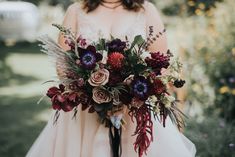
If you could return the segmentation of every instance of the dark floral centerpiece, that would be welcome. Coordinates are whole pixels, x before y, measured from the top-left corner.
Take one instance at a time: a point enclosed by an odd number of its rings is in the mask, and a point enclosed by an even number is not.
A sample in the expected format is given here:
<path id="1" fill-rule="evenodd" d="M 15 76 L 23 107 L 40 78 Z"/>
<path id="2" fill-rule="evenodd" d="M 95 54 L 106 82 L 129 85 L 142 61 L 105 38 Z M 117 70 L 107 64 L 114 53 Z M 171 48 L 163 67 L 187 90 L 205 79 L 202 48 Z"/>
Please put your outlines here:
<path id="1" fill-rule="evenodd" d="M 169 50 L 167 53 L 155 52 L 148 52 L 147 49 L 150 44 L 151 38 L 146 41 L 139 35 L 135 37 L 131 44 L 128 40 L 124 41 L 112 37 L 111 40 L 104 39 L 88 44 L 87 41 L 80 36 L 77 39 L 74 34 L 69 30 L 59 25 L 54 25 L 63 33 L 66 40 L 66 44 L 70 46 L 70 50 L 65 52 L 59 45 L 47 36 L 40 38 L 42 50 L 44 52 L 54 59 L 57 67 L 62 72 L 57 87 L 53 86 L 48 90 L 47 95 L 51 100 L 53 109 L 56 109 L 55 120 L 55 124 L 58 119 L 61 111 L 68 112 L 74 112 L 74 117 L 77 116 L 77 109 L 80 104 L 83 111 L 88 110 L 89 113 L 96 113 L 100 119 L 100 122 L 104 124 L 110 129 L 110 142 L 113 152 L 113 156 L 120 156 L 120 151 L 121 131 L 125 124 L 123 117 L 124 112 L 119 112 L 126 110 L 133 122 L 136 121 L 136 129 L 134 133 L 136 140 L 134 144 L 134 148 L 138 153 L 140 157 L 145 153 L 153 140 L 153 122 L 154 118 L 160 120 L 164 127 L 167 116 L 180 128 L 183 124 L 182 112 L 176 106 L 177 101 L 169 92 L 169 83 L 178 88 L 182 87 L 185 81 L 179 78 L 179 74 L 182 64 L 176 59 L 174 59 L 172 54 Z"/>

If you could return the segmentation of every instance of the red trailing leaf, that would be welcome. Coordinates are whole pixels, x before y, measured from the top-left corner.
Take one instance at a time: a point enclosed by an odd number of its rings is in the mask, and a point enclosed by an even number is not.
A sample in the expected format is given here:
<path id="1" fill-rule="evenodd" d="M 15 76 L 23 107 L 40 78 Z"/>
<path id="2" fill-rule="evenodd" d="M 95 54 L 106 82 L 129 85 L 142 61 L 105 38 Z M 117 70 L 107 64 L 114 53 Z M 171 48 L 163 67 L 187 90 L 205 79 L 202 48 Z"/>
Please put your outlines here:
<path id="1" fill-rule="evenodd" d="M 145 104 L 138 108 L 132 107 L 130 110 L 129 114 L 132 120 L 132 122 L 135 118 L 137 125 L 136 124 L 136 129 L 134 135 L 134 136 L 137 135 L 136 140 L 134 144 L 134 148 L 137 153 L 138 151 L 139 157 L 143 157 L 143 153 L 147 154 L 147 150 L 153 140 L 153 123 L 151 119 L 151 111 L 147 105 Z"/>

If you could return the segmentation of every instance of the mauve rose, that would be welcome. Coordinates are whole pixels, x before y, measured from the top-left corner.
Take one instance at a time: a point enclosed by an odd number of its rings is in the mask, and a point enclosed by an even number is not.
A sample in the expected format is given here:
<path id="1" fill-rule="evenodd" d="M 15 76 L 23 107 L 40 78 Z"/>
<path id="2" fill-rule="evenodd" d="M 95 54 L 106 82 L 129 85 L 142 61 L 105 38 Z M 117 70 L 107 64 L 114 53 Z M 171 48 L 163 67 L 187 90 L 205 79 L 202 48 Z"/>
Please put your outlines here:
<path id="1" fill-rule="evenodd" d="M 105 90 L 98 87 L 94 87 L 92 93 L 93 91 L 93 97 L 92 97 L 95 102 L 99 104 L 103 103 L 107 103 L 111 101 L 112 99 L 110 94 Z"/>
<path id="2" fill-rule="evenodd" d="M 99 69 L 99 70 L 91 74 L 90 78 L 88 80 L 89 84 L 93 86 L 99 86 L 104 85 L 108 82 L 109 78 L 109 72 L 108 70 L 103 68 L 104 69 Z"/>

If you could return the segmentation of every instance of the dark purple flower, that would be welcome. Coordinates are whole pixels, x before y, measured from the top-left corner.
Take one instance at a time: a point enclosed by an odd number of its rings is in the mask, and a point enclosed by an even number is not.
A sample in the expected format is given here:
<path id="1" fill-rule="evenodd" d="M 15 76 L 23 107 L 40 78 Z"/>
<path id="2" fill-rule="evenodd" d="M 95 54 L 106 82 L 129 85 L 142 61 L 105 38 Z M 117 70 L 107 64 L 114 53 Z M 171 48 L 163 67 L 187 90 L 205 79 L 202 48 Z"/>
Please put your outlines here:
<path id="1" fill-rule="evenodd" d="M 123 51 L 126 47 L 126 42 L 123 42 L 119 39 L 115 39 L 111 41 L 112 42 L 107 43 L 109 53 L 110 52 L 123 52 Z"/>
<path id="2" fill-rule="evenodd" d="M 95 47 L 90 45 L 90 47 L 89 45 L 86 49 L 80 48 L 78 49 L 79 51 L 81 66 L 86 69 L 91 70 L 95 68 L 97 62 L 101 60 L 102 60 L 102 55 L 99 53 L 97 53 Z"/>
<path id="3" fill-rule="evenodd" d="M 178 79 L 174 81 L 174 86 L 177 88 L 179 88 L 183 87 L 186 82 L 187 81 L 180 79 Z"/>
<path id="4" fill-rule="evenodd" d="M 141 76 L 137 76 L 137 78 L 136 76 L 132 82 L 132 88 L 134 96 L 141 100 L 146 100 L 148 97 L 151 90 L 150 89 L 150 84 L 149 82 L 145 77 Z"/>

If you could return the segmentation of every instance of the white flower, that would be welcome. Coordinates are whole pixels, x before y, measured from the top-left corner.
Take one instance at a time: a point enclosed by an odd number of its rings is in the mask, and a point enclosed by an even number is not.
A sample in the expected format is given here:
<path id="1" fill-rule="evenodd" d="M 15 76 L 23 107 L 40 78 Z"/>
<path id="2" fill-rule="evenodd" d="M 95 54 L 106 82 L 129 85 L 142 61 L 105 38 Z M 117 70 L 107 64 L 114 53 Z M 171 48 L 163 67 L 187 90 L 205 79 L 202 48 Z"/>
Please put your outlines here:
<path id="1" fill-rule="evenodd" d="M 166 108 L 170 108 L 172 104 L 175 100 L 176 99 L 172 96 L 166 94 L 162 99 L 162 101 Z"/>
<path id="2" fill-rule="evenodd" d="M 139 56 L 143 59 L 141 60 L 145 60 L 146 57 L 151 57 L 151 56 L 150 52 L 146 51 L 145 51 Z"/>
<path id="3" fill-rule="evenodd" d="M 103 57 L 101 61 L 102 64 L 107 64 L 108 56 L 108 52 L 105 50 L 100 50 L 102 51 L 97 51 L 102 54 Z"/>
<path id="4" fill-rule="evenodd" d="M 158 101 L 157 97 L 154 95 L 150 96 L 149 97 L 145 102 L 147 104 L 152 105 L 150 106 L 155 106 L 157 101 Z"/>

